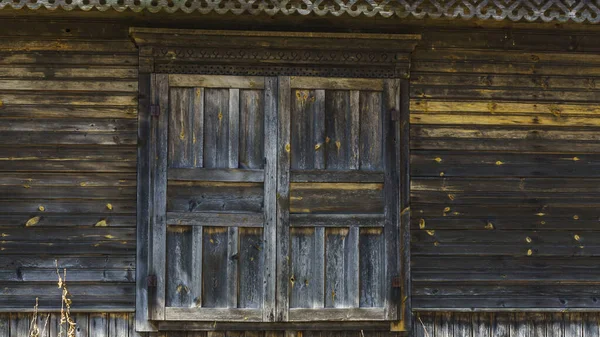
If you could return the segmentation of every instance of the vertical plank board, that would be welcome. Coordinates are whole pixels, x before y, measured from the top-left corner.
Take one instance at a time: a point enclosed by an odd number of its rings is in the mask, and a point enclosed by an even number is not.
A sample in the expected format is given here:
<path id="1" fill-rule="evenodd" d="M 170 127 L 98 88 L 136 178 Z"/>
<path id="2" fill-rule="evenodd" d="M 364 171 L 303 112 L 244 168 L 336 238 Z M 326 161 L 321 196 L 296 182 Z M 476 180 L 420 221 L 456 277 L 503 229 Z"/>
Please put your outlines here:
<path id="1" fill-rule="evenodd" d="M 239 235 L 237 226 L 228 228 L 227 267 L 227 299 L 229 308 L 238 308 L 238 260 L 239 262 L 238 247 Z M 228 146 L 228 168 L 238 168 L 239 164 L 240 116 L 240 89 L 229 89 L 229 124 L 228 129 L 229 133 Z M 245 280 L 241 282 L 247 282 Z"/>
<path id="2" fill-rule="evenodd" d="M 549 313 L 546 315 L 547 333 L 547 337 L 564 337 L 564 329 L 565 325 L 564 318 L 564 313 Z"/>
<path id="3" fill-rule="evenodd" d="M 238 308 L 238 280 L 239 242 L 238 227 L 229 227 L 227 230 L 227 259 L 226 263 L 227 275 L 226 273 L 227 281 L 227 307 L 232 308 Z M 240 282 L 247 282 L 247 280 L 243 280 Z"/>
<path id="4" fill-rule="evenodd" d="M 483 312 L 478 313 L 472 313 L 473 329 L 473 337 L 492 337 L 491 332 L 491 328 L 492 324 L 491 324 L 493 313 Z"/>
<path id="5" fill-rule="evenodd" d="M 599 325 L 600 321 L 599 314 L 596 312 L 589 312 L 583 314 L 583 337 L 599 337 L 600 335 Z"/>
<path id="6" fill-rule="evenodd" d="M 162 74 L 156 74 L 153 88 L 156 102 L 160 107 L 161 114 L 158 116 L 156 131 L 156 155 L 155 168 L 153 180 L 153 205 L 154 217 L 152 225 L 152 263 L 151 274 L 156 275 L 157 283 L 154 298 L 154 302 L 151 308 L 151 318 L 159 320 L 164 319 L 165 295 L 166 282 L 165 277 L 166 255 L 165 247 L 166 245 L 166 204 L 167 198 L 166 194 L 167 182 L 167 153 L 169 105 L 169 100 L 168 75 Z"/>
<path id="7" fill-rule="evenodd" d="M 226 308 L 228 305 L 227 266 L 228 232 L 226 227 L 203 227 L 203 270 L 202 274 L 203 278 L 202 287 L 202 291 L 203 307 L 216 308 Z"/>
<path id="8" fill-rule="evenodd" d="M 239 167 L 243 169 L 256 169 L 263 168 L 264 138 L 265 133 L 264 122 L 264 118 L 266 106 L 263 92 L 259 90 L 240 90 L 240 108 Z"/>
<path id="9" fill-rule="evenodd" d="M 297 170 L 300 169 L 310 169 L 314 167 L 314 162 L 315 146 L 313 142 L 314 109 L 316 101 L 315 92 L 312 90 L 292 90 L 296 94 L 291 97 L 290 109 L 291 117 L 291 147 L 292 151 L 291 160 L 291 169 Z"/>
<path id="10" fill-rule="evenodd" d="M 521 312 L 517 312 L 512 315 L 513 321 L 511 325 L 510 336 L 513 337 L 528 337 L 531 330 L 531 322 L 528 320 L 527 313 Z"/>
<path id="11" fill-rule="evenodd" d="M 204 88 L 195 88 L 193 91 L 193 101 L 192 105 L 193 109 L 192 116 L 193 123 L 192 130 L 192 149 L 191 149 L 193 160 L 193 167 L 203 167 L 204 163 L 203 155 L 204 151 L 203 147 L 204 145 Z"/>
<path id="12" fill-rule="evenodd" d="M 453 333 L 454 337 L 474 337 L 472 334 L 472 328 L 471 313 L 460 312 L 454 314 L 454 331 Z"/>
<path id="13" fill-rule="evenodd" d="M 583 321 L 581 313 L 565 313 L 565 332 L 564 337 L 582 337 L 583 333 Z"/>
<path id="14" fill-rule="evenodd" d="M 154 329 L 149 321 L 148 313 L 148 291 L 146 278 L 149 271 L 149 247 L 150 243 L 149 224 L 149 213 L 151 200 L 150 193 L 151 178 L 150 171 L 150 139 L 151 127 L 150 104 L 152 92 L 151 91 L 151 74 L 140 74 L 138 78 L 138 89 L 139 93 L 138 106 L 138 119 L 137 180 L 136 233 L 137 237 L 136 252 L 136 301 L 135 324 L 137 330 L 142 331 L 153 331 Z"/>
<path id="15" fill-rule="evenodd" d="M 359 156 L 360 160 L 360 170 L 377 171 L 383 169 L 383 138 L 382 112 L 381 92 L 361 91 L 359 100 L 360 104 L 359 110 L 360 112 Z"/>
<path id="16" fill-rule="evenodd" d="M 129 333 L 128 324 L 128 318 L 126 313 L 110 313 L 109 316 L 109 337 L 128 337 L 128 331 Z"/>
<path id="17" fill-rule="evenodd" d="M 313 277 L 314 276 L 313 263 L 316 259 L 322 259 L 322 256 L 315 256 L 315 228 L 291 228 L 290 233 L 291 274 L 290 295 L 290 308 L 314 308 L 314 290 L 317 285 Z"/>
<path id="18" fill-rule="evenodd" d="M 204 167 L 209 168 L 229 168 L 229 90 L 225 89 L 210 89 L 206 88 L 204 92 L 205 96 L 204 108 Z"/>
<path id="19" fill-rule="evenodd" d="M 313 301 L 313 308 L 324 308 L 325 304 L 325 232 L 325 227 L 316 227 L 314 237 L 314 251 L 313 255 L 316 258 L 312 261 L 313 269 L 312 281 Z"/>
<path id="20" fill-rule="evenodd" d="M 358 228 L 354 226 L 349 228 L 326 228 L 325 233 L 325 287 L 326 291 L 325 296 L 325 307 L 330 308 L 347 308 L 358 307 L 359 296 L 358 291 Z"/>
<path id="21" fill-rule="evenodd" d="M 166 278 L 167 282 L 166 293 L 166 307 L 189 307 L 193 305 L 192 284 L 192 257 L 193 237 L 192 233 L 193 227 L 185 226 L 169 226 L 167 229 L 167 239 L 166 243 L 168 252 L 167 257 L 167 273 Z"/>
<path id="22" fill-rule="evenodd" d="M 240 133 L 239 129 L 240 125 L 240 89 L 229 89 L 229 120 L 228 133 L 229 131 L 228 140 L 228 168 L 238 168 L 239 164 L 239 147 Z"/>
<path id="23" fill-rule="evenodd" d="M 29 332 L 30 314 L 26 313 L 11 313 L 10 318 L 10 337 L 19 337 L 28 336 Z"/>
<path id="24" fill-rule="evenodd" d="M 384 137 L 385 141 L 384 152 L 385 153 L 384 160 L 385 167 L 384 180 L 384 196 L 385 204 L 384 208 L 385 218 L 384 231 L 385 235 L 385 255 L 387 258 L 385 280 L 386 290 L 384 294 L 386 301 L 385 305 L 388 319 L 392 320 L 401 319 L 398 316 L 398 309 L 402 302 L 399 301 L 401 295 L 398 288 L 391 288 L 392 278 L 400 276 L 400 257 L 398 253 L 399 225 L 400 216 L 399 191 L 399 148 L 397 140 L 399 137 L 399 123 L 392 121 L 391 112 L 394 109 L 399 109 L 399 80 L 393 79 L 384 80 L 384 115 L 382 119 L 384 123 Z M 404 323 L 410 325 L 410 321 L 408 318 Z"/>
<path id="25" fill-rule="evenodd" d="M 346 259 L 345 264 L 344 276 L 346 280 L 346 296 L 348 300 L 347 304 L 351 307 L 356 308 L 360 307 L 359 276 L 359 226 L 351 226 L 349 229 L 349 233 L 345 247 L 344 254 Z"/>
<path id="26" fill-rule="evenodd" d="M 350 142 L 348 138 L 350 126 L 350 112 L 349 91 L 335 90 L 327 90 L 325 97 L 326 141 L 326 163 L 327 169 L 338 170 L 349 169 L 349 154 Z"/>
<path id="27" fill-rule="evenodd" d="M 108 320 L 108 313 L 91 313 L 89 317 L 89 335 L 95 337 L 109 337 Z M 54 337 L 55 335 L 50 334 Z"/>
<path id="28" fill-rule="evenodd" d="M 276 299 L 277 321 L 288 321 L 289 295 L 289 279 L 290 275 L 289 266 L 289 245 L 290 241 L 289 228 L 289 178 L 291 145 L 290 142 L 290 78 L 286 76 L 280 76 L 278 79 L 279 83 L 278 108 L 278 134 L 277 195 L 277 278 Z"/>
<path id="29" fill-rule="evenodd" d="M 510 332 L 511 314 L 505 313 L 492 313 L 491 330 L 491 335 L 495 337 L 510 337 Z"/>
<path id="30" fill-rule="evenodd" d="M 52 337 L 53 336 L 57 336 L 60 334 L 61 330 L 61 322 L 60 313 L 51 313 L 48 324 L 48 336 Z M 105 329 L 104 331 L 105 335 L 99 334 L 100 337 L 108 336 L 108 327 L 107 323 L 108 321 L 106 319 L 105 324 Z M 90 317 L 90 319 L 90 325 L 92 322 Z M 63 326 L 63 332 L 64 330 L 64 324 Z M 92 333 L 91 329 L 89 333 Z"/>
<path id="31" fill-rule="evenodd" d="M 450 312 L 436 312 L 436 320 L 435 327 L 436 325 L 435 337 L 453 337 L 453 314 Z"/>
<path id="32" fill-rule="evenodd" d="M 314 162 L 313 169 L 326 169 L 325 156 L 326 133 L 325 126 L 325 90 L 320 89 L 318 90 L 314 90 L 313 129 L 312 142 L 314 150 Z"/>
<path id="33" fill-rule="evenodd" d="M 411 330 L 412 300 L 411 251 L 410 247 L 411 243 L 410 220 L 411 216 L 410 205 L 410 183 L 411 179 L 410 174 L 410 106 L 409 87 L 410 83 L 407 79 L 400 82 L 399 95 L 399 100 L 396 104 L 399 108 L 400 117 L 399 134 L 399 175 L 399 203 L 400 217 L 399 221 L 400 233 L 399 245 L 400 257 L 400 276 L 402 280 L 402 285 L 400 293 L 401 302 L 400 307 L 400 314 L 405 323 L 405 328 L 409 331 Z"/>
<path id="34" fill-rule="evenodd" d="M 193 167 L 193 156 L 191 152 L 193 145 L 193 101 L 194 96 L 193 89 L 187 88 L 170 88 L 169 95 L 170 108 L 168 126 L 168 167 L 179 168 Z"/>
<path id="35" fill-rule="evenodd" d="M 263 241 L 263 230 L 260 228 L 240 228 L 239 231 L 239 278 L 240 282 L 239 287 L 239 298 L 238 307 L 243 308 L 261 308 L 263 295 L 264 246 Z"/>
<path id="36" fill-rule="evenodd" d="M 193 226 L 192 233 L 192 241 L 191 272 L 192 278 L 190 281 L 190 288 L 193 307 L 201 307 L 202 305 L 203 268 L 202 264 L 203 254 L 203 226 Z"/>
<path id="37" fill-rule="evenodd" d="M 264 298 L 263 303 L 263 321 L 270 322 L 275 321 L 276 311 L 275 297 L 276 291 L 276 284 L 275 277 L 279 276 L 277 265 L 277 255 L 278 213 L 277 199 L 278 187 L 278 170 L 277 166 L 278 144 L 278 79 L 275 77 L 265 77 L 264 102 L 264 151 L 265 161 L 264 172 L 265 176 L 264 181 L 264 214 L 265 218 L 264 227 L 264 238 L 265 242 L 264 251 L 264 282 L 263 294 Z"/>
<path id="38" fill-rule="evenodd" d="M 359 147 L 360 141 L 360 91 L 355 90 L 351 90 L 349 94 L 349 110 L 350 116 L 349 122 L 348 147 L 349 151 L 348 156 L 348 169 L 354 170 L 359 169 L 360 163 Z"/>
<path id="39" fill-rule="evenodd" d="M 9 336 L 10 330 L 10 314 L 8 313 L 0 313 L 0 336 Z M 40 330 L 42 329 L 40 326 Z"/>
<path id="40" fill-rule="evenodd" d="M 546 337 L 546 329 L 545 314 L 541 313 L 532 313 L 530 317 L 531 317 L 531 329 L 532 329 L 529 335 L 531 337 Z"/>
<path id="41" fill-rule="evenodd" d="M 384 275 L 385 260 L 383 240 L 384 242 L 383 230 L 380 228 L 361 228 L 359 239 L 359 255 L 360 263 L 359 267 L 360 293 L 360 307 L 383 307 Z"/>
<path id="42" fill-rule="evenodd" d="M 86 313 L 78 313 L 74 315 L 74 320 L 76 324 L 75 335 L 75 337 L 88 337 L 89 335 L 89 315 Z M 130 323 L 128 320 L 128 325 L 129 327 Z M 43 327 L 40 327 L 40 332 L 42 328 Z"/>

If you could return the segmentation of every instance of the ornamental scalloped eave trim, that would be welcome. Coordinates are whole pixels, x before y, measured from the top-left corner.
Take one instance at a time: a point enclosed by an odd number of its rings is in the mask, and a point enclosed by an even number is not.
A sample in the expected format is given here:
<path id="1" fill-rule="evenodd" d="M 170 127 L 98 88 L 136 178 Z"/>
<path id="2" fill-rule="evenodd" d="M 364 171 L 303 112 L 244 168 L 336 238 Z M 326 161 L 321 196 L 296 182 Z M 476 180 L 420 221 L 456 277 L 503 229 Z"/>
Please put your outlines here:
<path id="1" fill-rule="evenodd" d="M 145 9 L 154 13 L 163 10 L 171 14 L 180 10 L 186 13 L 198 12 L 205 14 L 212 12 L 223 14 L 230 12 L 234 14 L 250 13 L 254 15 L 264 13 L 272 16 L 278 14 L 289 15 L 297 13 L 301 15 L 315 14 L 321 16 L 329 15 L 338 16 L 347 14 L 353 17 L 363 15 L 370 17 L 376 16 L 405 18 L 411 16 L 418 18 L 457 18 L 468 19 L 526 21 L 593 23 L 600 23 L 600 0 L 0 0 L 0 9 L 8 7 L 15 9 L 27 8 L 32 9 L 45 8 L 51 10 L 60 8 L 64 10 L 80 9 L 86 11 L 94 9 L 101 11 L 112 9 L 120 12 L 130 9 L 136 13 Z"/>

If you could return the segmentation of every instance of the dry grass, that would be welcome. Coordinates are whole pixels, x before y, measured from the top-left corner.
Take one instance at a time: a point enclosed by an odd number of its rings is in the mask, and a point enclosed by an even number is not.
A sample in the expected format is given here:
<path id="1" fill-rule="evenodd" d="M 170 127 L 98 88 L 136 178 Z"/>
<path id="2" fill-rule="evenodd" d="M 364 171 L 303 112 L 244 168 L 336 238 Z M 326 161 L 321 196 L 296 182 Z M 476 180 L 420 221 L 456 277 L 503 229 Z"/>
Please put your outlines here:
<path id="1" fill-rule="evenodd" d="M 71 303 L 72 305 L 71 295 L 68 290 L 66 282 L 66 277 L 67 273 L 66 269 L 63 269 L 63 274 L 61 275 L 58 265 L 58 261 L 55 261 L 58 280 L 58 287 L 61 291 L 61 306 L 59 328 L 58 335 L 54 337 L 75 337 L 76 331 L 76 324 L 71 315 Z M 45 318 L 43 327 L 40 329 L 38 322 L 38 318 L 39 314 L 38 309 L 38 300 L 36 297 L 36 303 L 34 307 L 34 312 L 31 321 L 29 331 L 29 337 L 42 337 L 46 336 L 46 332 L 50 315 L 48 313 Z"/>

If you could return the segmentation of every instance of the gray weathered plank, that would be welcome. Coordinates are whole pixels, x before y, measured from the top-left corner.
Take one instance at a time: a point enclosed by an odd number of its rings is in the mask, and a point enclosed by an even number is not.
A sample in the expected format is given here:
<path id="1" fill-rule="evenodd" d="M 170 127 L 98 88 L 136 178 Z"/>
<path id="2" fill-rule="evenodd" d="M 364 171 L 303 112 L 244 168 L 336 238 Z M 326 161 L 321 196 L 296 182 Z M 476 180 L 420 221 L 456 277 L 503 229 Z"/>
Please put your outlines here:
<path id="1" fill-rule="evenodd" d="M 278 95 L 278 131 L 277 154 L 277 265 L 276 278 L 277 282 L 276 293 L 276 321 L 288 321 L 289 305 L 289 281 L 290 273 L 289 260 L 290 256 L 289 249 L 290 234 L 289 234 L 290 190 L 289 182 L 290 176 L 289 172 L 291 159 L 290 157 L 291 151 L 290 128 L 290 104 L 291 98 L 290 77 L 281 76 L 277 78 L 279 82 Z"/>
<path id="2" fill-rule="evenodd" d="M 263 300 L 262 304 L 263 310 L 263 321 L 267 322 L 271 322 L 275 321 L 278 314 L 276 307 L 276 281 L 275 277 L 280 275 L 276 272 L 278 264 L 277 257 L 278 250 L 277 246 L 279 227 L 278 223 L 279 219 L 277 201 L 277 195 L 279 187 L 278 182 L 277 156 L 279 152 L 278 141 L 278 83 L 278 79 L 274 77 L 265 77 L 264 104 L 264 193 L 263 197 L 264 211 L 264 232 L 263 232 L 265 244 L 264 249 Z"/>
<path id="3" fill-rule="evenodd" d="M 264 171 L 260 169 L 239 169 L 235 168 L 231 169 L 223 168 L 212 169 L 200 168 L 173 168 L 168 170 L 168 180 L 195 181 L 204 181 L 227 182 L 263 182 L 264 178 Z"/>

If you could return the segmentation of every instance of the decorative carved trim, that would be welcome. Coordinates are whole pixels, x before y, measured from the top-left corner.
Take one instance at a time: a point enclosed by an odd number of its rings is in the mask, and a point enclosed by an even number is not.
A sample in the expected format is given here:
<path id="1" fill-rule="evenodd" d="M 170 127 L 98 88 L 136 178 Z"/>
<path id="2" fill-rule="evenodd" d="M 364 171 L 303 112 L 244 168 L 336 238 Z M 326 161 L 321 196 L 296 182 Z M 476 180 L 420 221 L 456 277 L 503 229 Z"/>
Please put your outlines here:
<path id="1" fill-rule="evenodd" d="M 399 77 L 407 78 L 409 68 L 409 54 L 414 48 L 421 36 L 415 35 L 374 34 L 339 34 L 215 31 L 132 28 L 131 34 L 140 49 L 140 73 L 160 73 L 242 75 L 275 76 L 279 75 L 302 76 L 383 78 Z"/>
<path id="2" fill-rule="evenodd" d="M 214 11 L 219 14 L 231 13 L 236 14 L 249 13 L 255 15 L 263 13 L 270 15 L 289 15 L 293 14 L 308 15 L 313 13 L 320 16 L 330 15 L 339 16 L 345 14 L 352 16 L 364 15 L 370 17 L 376 16 L 405 18 L 411 16 L 418 18 L 458 18 L 467 19 L 524 21 L 600 23 L 600 0 L 458 0 L 454 1 L 440 0 L 14 0 L 0 0 L 0 8 L 9 7 L 16 9 L 26 8 L 33 9 L 44 8 L 52 10 L 60 8 L 66 10 L 80 9 L 87 11 L 94 9 L 102 11 L 112 9 L 120 12 L 129 9 L 138 12 L 145 10 L 155 13 L 163 10 L 169 13 L 180 11 L 187 13 L 198 12 L 206 14 Z"/>

